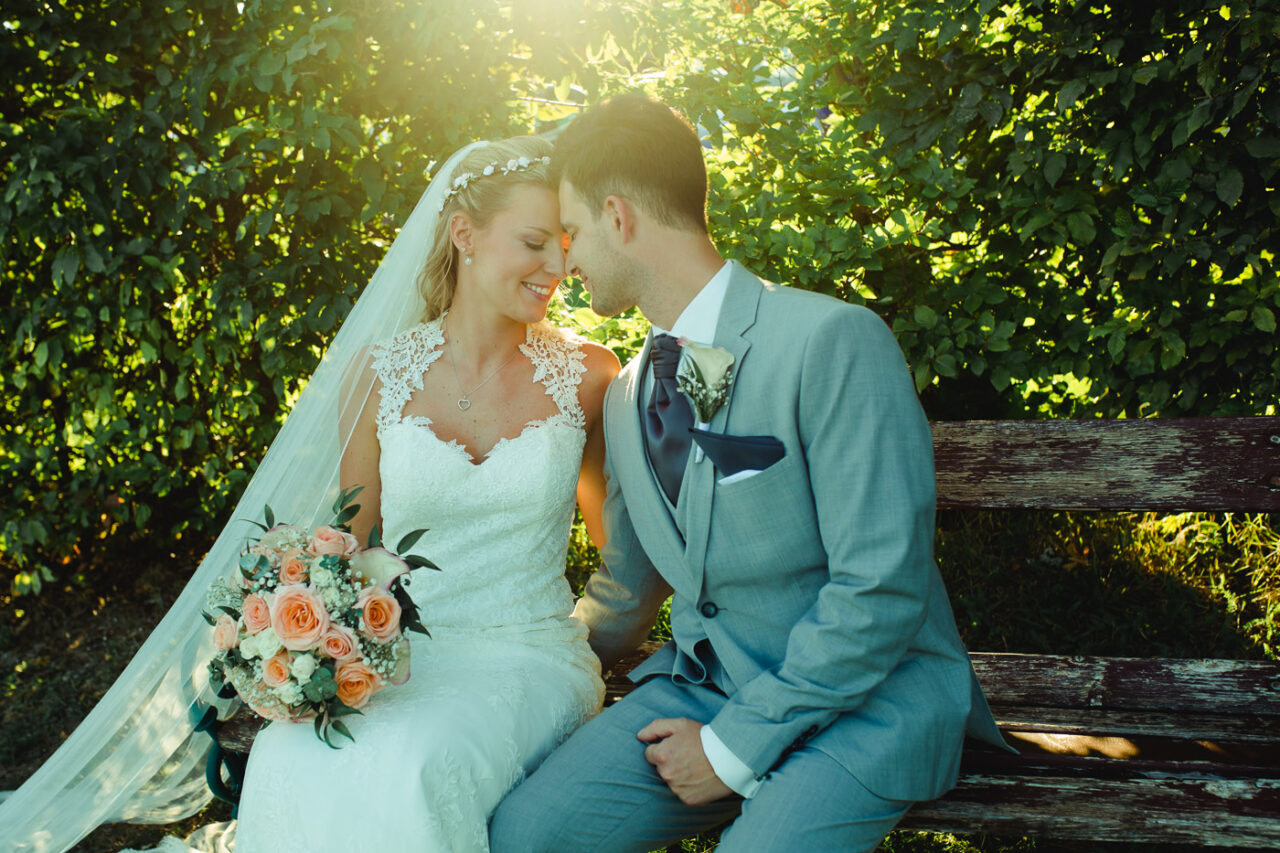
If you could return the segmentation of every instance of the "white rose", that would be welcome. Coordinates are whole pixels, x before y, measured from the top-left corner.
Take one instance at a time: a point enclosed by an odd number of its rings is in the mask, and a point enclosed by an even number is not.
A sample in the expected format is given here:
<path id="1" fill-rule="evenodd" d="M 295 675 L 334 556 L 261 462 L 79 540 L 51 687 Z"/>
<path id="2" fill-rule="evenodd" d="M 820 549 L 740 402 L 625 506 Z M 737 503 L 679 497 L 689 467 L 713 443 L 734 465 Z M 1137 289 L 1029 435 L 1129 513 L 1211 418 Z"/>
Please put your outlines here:
<path id="1" fill-rule="evenodd" d="M 513 158 L 508 161 L 506 165 L 506 169 L 508 172 L 516 170 L 518 167 L 518 160 Z"/>
<path id="2" fill-rule="evenodd" d="M 254 647 L 257 653 L 255 656 L 265 659 L 273 656 L 284 647 L 278 636 L 272 627 L 268 626 L 254 636 L 255 642 Z"/>
<path id="3" fill-rule="evenodd" d="M 310 581 L 312 587 L 323 587 L 332 585 L 335 579 L 333 573 L 328 569 L 321 566 L 317 566 L 310 571 Z"/>
<path id="4" fill-rule="evenodd" d="M 484 168 L 483 173 L 486 176 L 491 176 L 494 172 L 494 165 L 489 165 Z"/>
<path id="5" fill-rule="evenodd" d="M 257 635 L 248 635 L 241 640 L 238 648 L 242 657 L 249 660 L 260 656 L 257 647 Z"/>
<path id="6" fill-rule="evenodd" d="M 530 160 L 526 157 L 520 157 L 517 161 L 519 167 L 523 169 L 528 168 L 531 164 Z"/>
<path id="7" fill-rule="evenodd" d="M 290 672 L 300 685 L 304 685 L 309 682 L 316 668 L 317 664 L 315 658 L 308 654 L 303 654 L 294 658 L 291 664 Z"/>
<path id="8" fill-rule="evenodd" d="M 304 531 L 293 525 L 281 524 L 272 528 L 263 534 L 258 543 L 261 548 L 276 550 L 284 550 L 289 547 L 309 541 Z"/>

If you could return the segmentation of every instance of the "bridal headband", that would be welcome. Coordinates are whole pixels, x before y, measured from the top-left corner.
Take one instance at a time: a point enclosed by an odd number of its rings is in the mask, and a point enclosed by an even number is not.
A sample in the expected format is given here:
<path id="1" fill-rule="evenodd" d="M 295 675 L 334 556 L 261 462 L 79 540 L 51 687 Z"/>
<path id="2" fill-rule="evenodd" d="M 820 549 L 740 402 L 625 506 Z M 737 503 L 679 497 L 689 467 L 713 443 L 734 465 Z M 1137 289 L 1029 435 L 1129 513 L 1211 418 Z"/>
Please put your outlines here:
<path id="1" fill-rule="evenodd" d="M 512 158 L 504 164 L 495 162 L 484 167 L 479 174 L 471 172 L 464 172 L 455 177 L 451 187 L 445 194 L 438 209 L 442 212 L 450 200 L 468 187 L 472 182 L 496 174 L 506 175 L 516 172 L 525 171 L 537 165 L 550 163 L 552 159 L 548 156 L 531 159 L 526 157 Z"/>

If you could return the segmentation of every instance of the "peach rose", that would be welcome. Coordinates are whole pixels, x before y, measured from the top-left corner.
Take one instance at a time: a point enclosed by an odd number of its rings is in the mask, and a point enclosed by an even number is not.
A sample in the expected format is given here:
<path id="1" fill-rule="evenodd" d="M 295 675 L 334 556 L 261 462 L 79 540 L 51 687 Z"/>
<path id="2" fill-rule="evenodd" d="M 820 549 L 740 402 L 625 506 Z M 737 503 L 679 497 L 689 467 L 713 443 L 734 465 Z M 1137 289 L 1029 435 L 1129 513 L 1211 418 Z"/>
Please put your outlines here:
<path id="1" fill-rule="evenodd" d="M 290 676 L 291 658 L 290 653 L 285 649 L 273 656 L 263 661 L 263 682 L 270 687 L 277 687 L 288 681 Z"/>
<path id="2" fill-rule="evenodd" d="M 329 526 L 320 526 L 315 531 L 309 547 L 311 552 L 319 556 L 329 555 L 350 556 L 358 550 L 358 542 L 354 536 Z"/>
<path id="3" fill-rule="evenodd" d="M 356 603 L 362 610 L 365 629 L 377 642 L 384 644 L 398 637 L 400 632 L 401 607 L 393 595 L 380 587 L 372 586 L 363 589 Z"/>
<path id="4" fill-rule="evenodd" d="M 338 662 L 344 662 L 355 658 L 357 654 L 355 638 L 350 631 L 341 625 L 331 624 L 321 642 L 321 648 L 324 654 Z"/>
<path id="5" fill-rule="evenodd" d="M 337 684 L 337 698 L 345 704 L 354 709 L 362 708 L 373 694 L 383 687 L 380 677 L 362 661 L 355 660 L 338 664 L 335 673 L 335 680 Z"/>
<path id="6" fill-rule="evenodd" d="M 303 556 L 303 548 L 291 548 L 284 552 L 282 556 L 278 573 L 280 584 L 293 584 L 302 583 L 308 580 L 309 566 Z"/>
<path id="7" fill-rule="evenodd" d="M 260 594 L 249 594 L 244 598 L 242 615 L 245 627 L 249 634 L 255 635 L 270 625 L 270 608 L 266 601 Z"/>
<path id="8" fill-rule="evenodd" d="M 237 622 L 224 612 L 218 620 L 214 629 L 214 642 L 216 647 L 221 650 L 228 650 L 234 648 L 238 645 L 238 629 Z"/>
<path id="9" fill-rule="evenodd" d="M 330 624 L 324 601 L 318 592 L 308 587 L 296 584 L 280 587 L 270 605 L 271 615 L 271 625 L 284 647 L 291 650 L 304 650 L 316 646 L 327 631 Z"/>

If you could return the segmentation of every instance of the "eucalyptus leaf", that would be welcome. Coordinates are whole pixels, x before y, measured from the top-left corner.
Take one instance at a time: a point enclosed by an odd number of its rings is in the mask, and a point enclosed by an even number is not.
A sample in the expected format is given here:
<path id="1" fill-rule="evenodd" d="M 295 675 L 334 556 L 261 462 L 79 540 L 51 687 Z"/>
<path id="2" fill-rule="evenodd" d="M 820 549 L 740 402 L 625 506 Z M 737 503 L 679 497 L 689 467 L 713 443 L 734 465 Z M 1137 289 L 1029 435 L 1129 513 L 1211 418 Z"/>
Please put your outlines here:
<path id="1" fill-rule="evenodd" d="M 412 548 L 428 530 L 424 528 L 412 531 L 403 536 L 397 544 L 395 551 L 399 554 L 403 554 L 408 550 Z"/>

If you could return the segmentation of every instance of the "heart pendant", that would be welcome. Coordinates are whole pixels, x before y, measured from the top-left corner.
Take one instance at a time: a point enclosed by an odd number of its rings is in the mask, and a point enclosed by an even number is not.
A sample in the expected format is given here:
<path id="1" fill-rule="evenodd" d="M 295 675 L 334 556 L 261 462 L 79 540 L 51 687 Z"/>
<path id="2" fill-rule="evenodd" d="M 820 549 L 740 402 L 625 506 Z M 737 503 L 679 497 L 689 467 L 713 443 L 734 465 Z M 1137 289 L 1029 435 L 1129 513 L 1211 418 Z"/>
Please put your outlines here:
<path id="1" fill-rule="evenodd" d="M 460 410 L 466 412 L 471 406 L 471 401 L 467 398 L 463 398 L 458 400 L 457 405 Z"/>

